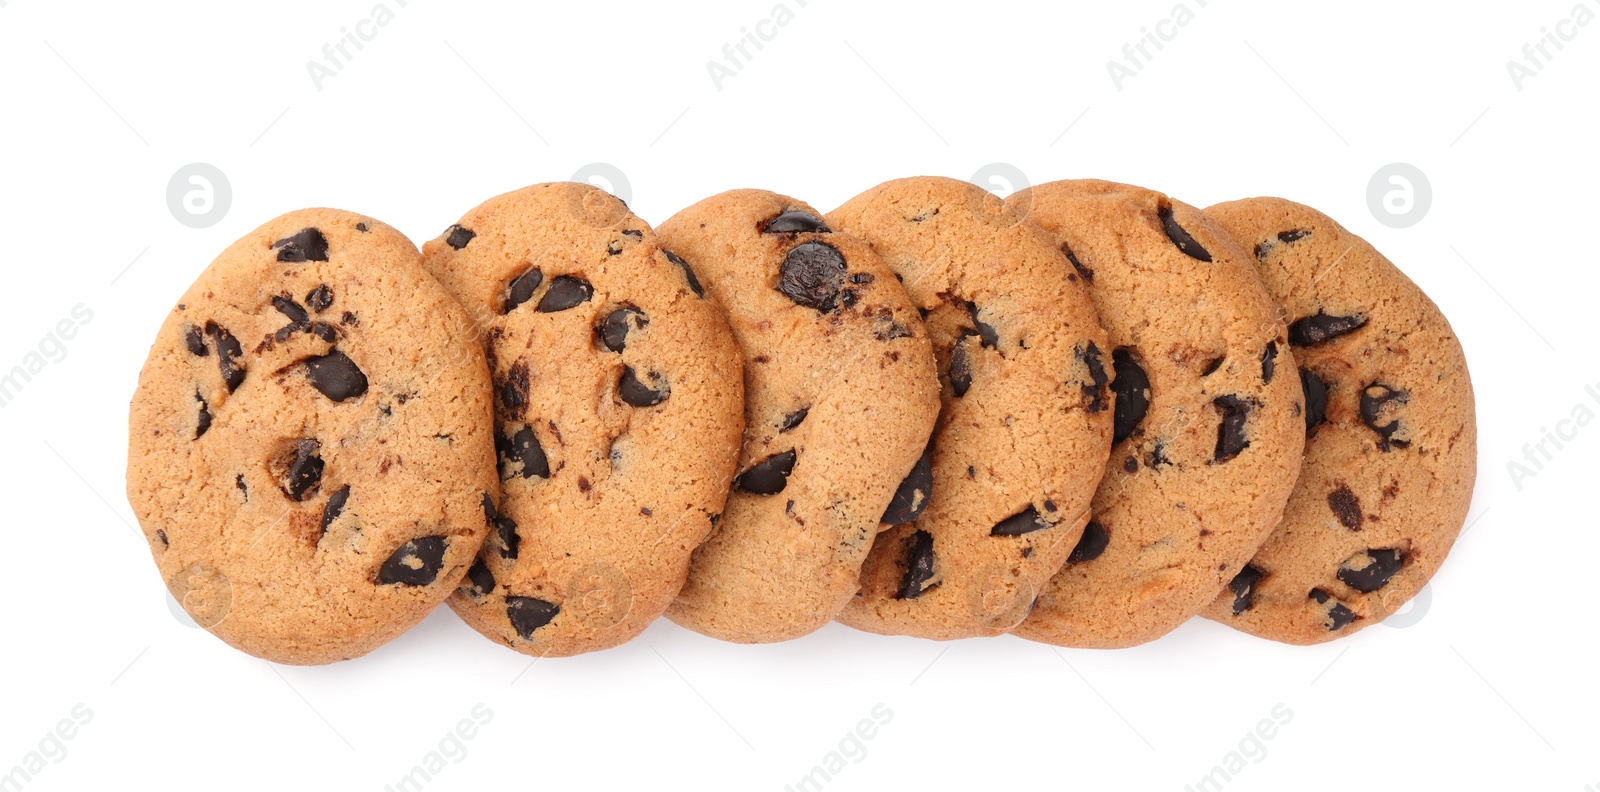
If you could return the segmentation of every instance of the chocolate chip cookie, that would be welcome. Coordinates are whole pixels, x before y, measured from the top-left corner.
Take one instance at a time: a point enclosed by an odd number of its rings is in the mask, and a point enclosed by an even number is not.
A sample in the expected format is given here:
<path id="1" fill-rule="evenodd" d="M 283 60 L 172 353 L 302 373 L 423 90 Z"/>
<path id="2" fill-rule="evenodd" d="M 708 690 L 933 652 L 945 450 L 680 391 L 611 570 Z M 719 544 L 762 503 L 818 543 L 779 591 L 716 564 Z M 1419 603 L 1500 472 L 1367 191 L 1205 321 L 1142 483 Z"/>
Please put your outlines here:
<path id="1" fill-rule="evenodd" d="M 930 468 L 925 450 L 939 410 L 939 385 L 928 335 L 904 288 L 867 244 L 852 235 L 831 231 L 812 207 L 788 197 L 760 190 L 736 190 L 708 198 L 678 213 L 658 229 L 664 244 L 692 265 L 710 298 L 724 311 L 745 358 L 745 440 L 733 491 L 713 536 L 695 552 L 687 584 L 666 614 L 676 623 L 714 637 L 739 642 L 771 642 L 800 637 L 831 621 L 858 590 L 860 568 L 881 526 L 914 521 L 928 504 Z"/>
<path id="2" fill-rule="evenodd" d="M 1314 209 L 1278 198 L 1256 198 L 1220 204 L 1206 210 L 1252 254 L 1267 288 L 1289 313 L 1289 335 L 1306 395 L 1305 463 L 1281 524 L 1204 615 L 1249 633 L 1292 644 L 1313 644 L 1348 635 L 1388 616 L 1413 597 L 1438 569 L 1455 540 L 1468 511 L 1475 479 L 1476 435 L 1473 392 L 1460 342 L 1435 304 L 1370 244 Z"/>
<path id="3" fill-rule="evenodd" d="M 417 248 L 397 231 L 368 217 L 317 208 L 278 217 L 227 248 L 194 283 L 164 321 L 142 371 L 131 405 L 127 494 L 165 582 L 195 620 L 234 647 L 276 662 L 313 665 L 362 655 L 414 625 L 457 587 L 488 532 L 479 504 L 496 496 L 488 370 L 461 308 L 421 266 Z"/>
<path id="4" fill-rule="evenodd" d="M 887 182 L 861 194 L 827 216 L 827 225 L 865 238 L 900 279 L 925 320 L 938 363 L 942 407 L 931 448 L 931 484 L 926 511 L 917 519 L 881 532 L 862 570 L 861 592 L 839 616 L 841 622 L 867 631 L 945 639 L 1003 633 L 1021 621 L 1037 594 L 1077 545 L 1111 443 L 1110 350 L 1083 282 L 1047 235 L 985 189 L 946 178 L 920 177 Z"/>
<path id="5" fill-rule="evenodd" d="M 1100 181 L 1065 181 L 1042 185 L 1010 196 L 1009 203 L 1031 207 L 1030 217 L 1044 227 L 1087 285 L 1110 337 L 1111 387 L 1115 395 L 1114 446 L 1083 537 L 1016 635 L 1062 646 L 1109 648 L 1136 645 L 1164 635 L 1206 606 L 1246 563 L 1280 518 L 1300 464 L 1303 441 L 1303 404 L 1281 311 L 1263 286 L 1250 259 L 1218 224 L 1196 209 L 1152 190 Z"/>
<path id="6" fill-rule="evenodd" d="M 725 501 L 739 452 L 743 410 L 742 363 L 725 321 L 707 299 L 691 265 L 661 248 L 652 229 L 615 197 L 585 184 L 549 182 L 487 200 L 424 247 L 424 263 L 472 315 L 493 376 L 494 430 L 504 499 L 480 504 L 494 531 L 450 604 L 474 629 L 527 655 L 565 656 L 607 648 L 629 640 L 662 613 L 684 583 L 691 551 L 704 540 Z"/>

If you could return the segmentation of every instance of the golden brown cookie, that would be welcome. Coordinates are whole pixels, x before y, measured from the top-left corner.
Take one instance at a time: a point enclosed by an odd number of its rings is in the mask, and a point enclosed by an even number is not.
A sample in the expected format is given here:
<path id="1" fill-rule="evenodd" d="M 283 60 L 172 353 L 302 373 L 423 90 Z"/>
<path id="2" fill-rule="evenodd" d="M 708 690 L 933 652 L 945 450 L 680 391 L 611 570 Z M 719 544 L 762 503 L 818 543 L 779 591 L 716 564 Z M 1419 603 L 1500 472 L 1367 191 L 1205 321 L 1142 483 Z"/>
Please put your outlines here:
<path id="1" fill-rule="evenodd" d="M 487 369 L 461 308 L 421 267 L 417 249 L 396 230 L 358 214 L 315 208 L 278 217 L 230 246 L 199 277 L 168 316 L 145 363 L 131 407 L 127 492 L 163 577 L 172 593 L 201 625 L 240 650 L 281 663 L 322 664 L 365 654 L 415 624 L 456 588 L 488 531 L 478 504 L 495 493 Z"/>
<path id="2" fill-rule="evenodd" d="M 1015 634 L 1055 645 L 1102 648 L 1131 646 L 1157 638 L 1197 613 L 1236 575 L 1280 518 L 1300 464 L 1303 441 L 1301 396 L 1280 310 L 1262 285 L 1249 258 L 1215 222 L 1196 209 L 1154 191 L 1109 182 L 1085 180 L 1048 183 L 1014 194 L 1008 202 L 1031 207 L 1030 217 L 1046 229 L 1089 286 L 1112 346 L 1115 435 L 1108 468 L 1094 499 L 1094 515 L 1079 545 Z"/>
<path id="3" fill-rule="evenodd" d="M 1255 635 L 1294 644 L 1313 644 L 1349 635 L 1394 613 L 1426 584 L 1449 552 L 1468 512 L 1475 479 L 1476 433 L 1473 391 L 1461 346 L 1445 317 L 1425 294 L 1372 246 L 1317 210 L 1282 199 L 1256 198 L 1220 204 L 1206 210 L 1253 255 L 1266 287 L 1289 313 L 1289 334 L 1307 396 L 1305 462 L 1283 520 L 1260 550 L 1204 615 Z"/>
<path id="4" fill-rule="evenodd" d="M 860 569 L 882 522 L 910 522 L 926 507 L 930 469 L 925 450 L 939 410 L 939 384 L 927 333 L 904 289 L 869 246 L 852 235 L 830 231 L 809 205 L 765 190 L 736 190 L 708 198 L 676 214 L 658 229 L 664 244 L 692 264 L 709 296 L 725 313 L 745 358 L 745 441 L 733 490 L 713 536 L 695 552 L 687 583 L 666 615 L 678 624 L 721 639 L 742 642 L 770 642 L 800 637 L 831 621 L 858 590 Z"/>
<path id="5" fill-rule="evenodd" d="M 661 248 L 653 231 L 618 199 L 588 185 L 550 182 L 489 199 L 424 247 L 424 264 L 466 307 L 489 359 L 494 385 L 494 427 L 504 499 L 482 505 L 496 529 L 450 606 L 481 633 L 526 654 L 564 656 L 616 646 L 638 634 L 667 607 L 684 582 L 691 551 L 703 541 L 724 504 L 739 450 L 743 411 L 742 364 L 726 323 L 703 295 L 690 267 Z"/>
<path id="6" fill-rule="evenodd" d="M 928 508 L 916 521 L 881 532 L 863 568 L 860 592 L 838 619 L 862 630 L 942 639 L 999 634 L 1016 625 L 1076 544 L 1087 520 L 1090 497 L 1105 465 L 1112 431 L 1105 338 L 1086 290 L 1048 236 L 982 188 L 946 178 L 920 177 L 886 182 L 858 196 L 827 216 L 829 226 L 865 238 L 897 275 L 925 318 L 942 378 L 942 407 L 932 445 L 932 482 Z"/>

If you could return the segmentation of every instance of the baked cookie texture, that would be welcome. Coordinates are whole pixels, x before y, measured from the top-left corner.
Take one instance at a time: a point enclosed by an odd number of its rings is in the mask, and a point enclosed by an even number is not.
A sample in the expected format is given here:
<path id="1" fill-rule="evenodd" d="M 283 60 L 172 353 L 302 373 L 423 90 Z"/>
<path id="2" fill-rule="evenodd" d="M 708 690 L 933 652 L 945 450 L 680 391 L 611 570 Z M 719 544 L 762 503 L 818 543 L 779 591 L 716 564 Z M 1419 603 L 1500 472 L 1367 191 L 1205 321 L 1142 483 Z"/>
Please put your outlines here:
<path id="1" fill-rule="evenodd" d="M 1460 342 L 1435 304 L 1370 244 L 1314 209 L 1279 198 L 1255 198 L 1219 204 L 1206 210 L 1253 255 L 1266 287 L 1289 313 L 1289 335 L 1307 396 L 1305 462 L 1282 522 L 1204 615 L 1257 636 L 1294 644 L 1314 644 L 1349 635 L 1388 616 L 1410 600 L 1439 568 L 1458 535 L 1469 509 L 1476 471 L 1476 429 L 1473 390 Z"/>
<path id="2" fill-rule="evenodd" d="M 1115 444 L 1083 538 L 1015 635 L 1060 646 L 1110 648 L 1136 645 L 1164 635 L 1205 607 L 1247 562 L 1280 519 L 1300 465 L 1304 434 L 1302 397 L 1280 309 L 1263 286 L 1249 257 L 1217 223 L 1192 207 L 1151 190 L 1103 181 L 1056 181 L 1011 195 L 1010 204 L 1030 207 L 1030 217 L 1049 232 L 1088 288 L 1108 333 L 1115 400 Z"/>
<path id="3" fill-rule="evenodd" d="M 1001 634 L 1022 620 L 1036 596 L 1076 546 L 1089 514 L 1090 497 L 1105 465 L 1112 431 L 1109 346 L 1085 287 L 1050 238 L 991 193 L 968 183 L 935 176 L 888 181 L 848 201 L 825 218 L 830 227 L 865 238 L 895 273 L 924 317 L 938 363 L 942 404 L 931 452 L 931 491 L 926 511 L 916 520 L 881 532 L 862 570 L 861 591 L 838 617 L 842 623 L 867 631 L 942 639 Z"/>
<path id="4" fill-rule="evenodd" d="M 503 498 L 480 505 L 495 529 L 450 605 L 470 625 L 492 639 L 532 656 L 566 656 L 615 646 L 632 638 L 663 612 L 684 583 L 691 552 L 703 541 L 724 504 L 740 449 L 743 403 L 741 361 L 730 332 L 685 261 L 662 250 L 652 229 L 616 198 L 587 184 L 547 182 L 489 199 L 424 247 L 424 265 L 466 306 L 493 376 L 495 438 Z"/>
<path id="5" fill-rule="evenodd" d="M 457 587 L 488 530 L 478 504 L 496 495 L 487 370 L 481 351 L 468 339 L 468 318 L 445 290 L 422 269 L 416 247 L 397 231 L 368 217 L 327 208 L 292 212 L 267 223 L 230 246 L 195 281 L 164 321 L 141 373 L 131 406 L 127 496 L 170 591 L 200 625 L 240 650 L 279 663 L 314 664 L 359 657 L 418 622 Z"/>
<path id="6" fill-rule="evenodd" d="M 744 357 L 745 431 L 738 476 L 715 532 L 694 554 L 687 583 L 666 615 L 676 623 L 707 635 L 738 642 L 772 642 L 800 637 L 830 622 L 858 590 L 860 569 L 883 522 L 900 523 L 912 521 L 927 506 L 930 470 L 925 450 L 939 410 L 939 382 L 927 333 L 909 297 L 892 272 L 862 239 L 828 229 L 815 209 L 790 197 L 749 189 L 721 193 L 680 211 L 657 229 L 665 245 L 692 265 L 709 298 L 725 313 Z"/>

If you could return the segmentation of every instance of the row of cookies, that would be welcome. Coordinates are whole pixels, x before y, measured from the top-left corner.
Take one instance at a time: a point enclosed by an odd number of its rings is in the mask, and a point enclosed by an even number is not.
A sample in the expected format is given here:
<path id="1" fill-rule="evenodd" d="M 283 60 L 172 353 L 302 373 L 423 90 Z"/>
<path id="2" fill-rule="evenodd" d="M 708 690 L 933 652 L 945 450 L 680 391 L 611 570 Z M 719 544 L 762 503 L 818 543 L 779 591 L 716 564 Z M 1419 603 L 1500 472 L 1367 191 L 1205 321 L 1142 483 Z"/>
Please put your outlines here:
<path id="1" fill-rule="evenodd" d="M 1008 632 L 1066 646 L 1125 647 L 1161 636 L 1197 612 L 1274 639 L 1306 644 L 1349 633 L 1397 609 L 1438 569 L 1470 498 L 1474 432 L 1465 362 L 1444 318 L 1389 262 L 1324 216 L 1289 202 L 1263 198 L 1199 211 L 1154 192 L 1105 182 L 1054 182 L 1001 199 L 962 181 L 917 177 L 878 185 L 827 215 L 788 197 L 746 189 L 700 201 L 653 230 L 612 196 L 580 184 L 543 184 L 486 201 L 417 254 L 394 230 L 358 216 L 316 210 L 280 217 L 223 253 L 173 311 L 147 361 L 130 419 L 129 494 L 169 587 L 203 625 L 245 651 L 285 662 L 323 662 L 361 654 L 406 629 L 444 597 L 480 633 L 534 656 L 577 654 L 626 642 L 661 614 L 704 634 L 744 642 L 792 639 L 835 619 L 868 631 L 945 639 Z M 263 341 L 246 355 L 234 334 Z"/>

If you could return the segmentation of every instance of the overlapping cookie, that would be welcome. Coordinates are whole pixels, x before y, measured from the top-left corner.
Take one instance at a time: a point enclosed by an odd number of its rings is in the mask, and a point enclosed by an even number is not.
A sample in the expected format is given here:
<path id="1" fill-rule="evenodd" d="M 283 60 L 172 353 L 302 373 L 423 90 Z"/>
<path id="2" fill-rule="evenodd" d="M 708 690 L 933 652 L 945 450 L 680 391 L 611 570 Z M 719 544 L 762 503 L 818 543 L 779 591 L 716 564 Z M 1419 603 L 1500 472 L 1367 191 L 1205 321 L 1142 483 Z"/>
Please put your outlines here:
<path id="1" fill-rule="evenodd" d="M 1281 524 L 1206 613 L 1208 617 L 1256 635 L 1293 644 L 1317 643 L 1348 635 L 1385 618 L 1411 599 L 1438 569 L 1453 544 L 1468 511 L 1475 477 L 1476 437 L 1473 391 L 1460 343 L 1436 305 L 1370 244 L 1314 209 L 1282 199 L 1255 198 L 1216 205 L 1206 210 L 1252 254 L 1267 288 L 1289 313 L 1289 335 L 1306 395 L 1304 466 Z"/>
<path id="2" fill-rule="evenodd" d="M 684 582 L 691 552 L 707 535 L 724 504 L 739 452 L 743 398 L 740 356 L 728 330 L 685 261 L 661 249 L 653 231 L 613 196 L 585 184 L 549 182 L 489 199 L 424 247 L 424 263 L 472 315 L 493 376 L 494 428 L 504 498 L 482 501 L 483 516 L 496 528 L 450 605 L 484 635 L 527 654 L 563 656 L 615 646 L 635 636 L 667 607 Z"/>
<path id="3" fill-rule="evenodd" d="M 1280 311 L 1260 281 L 1249 258 L 1217 224 L 1196 209 L 1153 191 L 1105 181 L 1057 181 L 1014 194 L 1009 202 L 1030 207 L 1030 217 L 1048 231 L 1090 291 L 1109 336 L 1115 407 L 1115 444 L 1084 536 L 1016 635 L 1062 646 L 1110 648 L 1134 645 L 1162 636 L 1202 609 L 1238 573 L 1280 518 L 1300 464 L 1303 439 L 1301 394 Z"/>
<path id="4" fill-rule="evenodd" d="M 198 623 L 240 650 L 281 663 L 324 663 L 361 655 L 411 627 L 456 588 L 488 531 L 478 504 L 496 497 L 487 368 L 460 307 L 422 267 L 416 247 L 394 229 L 358 214 L 320 209 L 295 212 L 269 222 L 232 245 L 203 272 L 168 315 L 145 364 L 131 405 L 127 493 L 165 582 Z"/>
<path id="5" fill-rule="evenodd" d="M 857 591 L 861 566 L 882 524 L 911 522 L 928 504 L 930 468 L 925 450 L 939 410 L 939 386 L 928 336 L 904 289 L 865 241 L 829 229 L 814 209 L 791 198 L 760 190 L 736 190 L 708 198 L 676 214 L 658 229 L 664 244 L 692 265 L 710 298 L 726 315 L 744 356 L 746 405 L 744 445 L 737 479 L 715 533 L 694 554 L 688 582 L 666 615 L 679 624 L 728 641 L 767 642 L 797 638 L 831 621 Z"/>
<path id="6" fill-rule="evenodd" d="M 922 176 L 888 182 L 868 190 L 826 216 L 828 226 L 865 238 L 896 274 L 925 318 L 938 363 L 943 401 L 931 451 L 931 490 L 926 511 L 912 522 L 882 531 L 863 568 L 860 593 L 838 617 L 844 624 L 874 632 L 944 639 L 1001 634 L 1021 621 L 1041 589 L 1077 545 L 1111 443 L 1110 350 L 1084 285 L 1047 235 L 988 192 L 967 182 Z"/>

